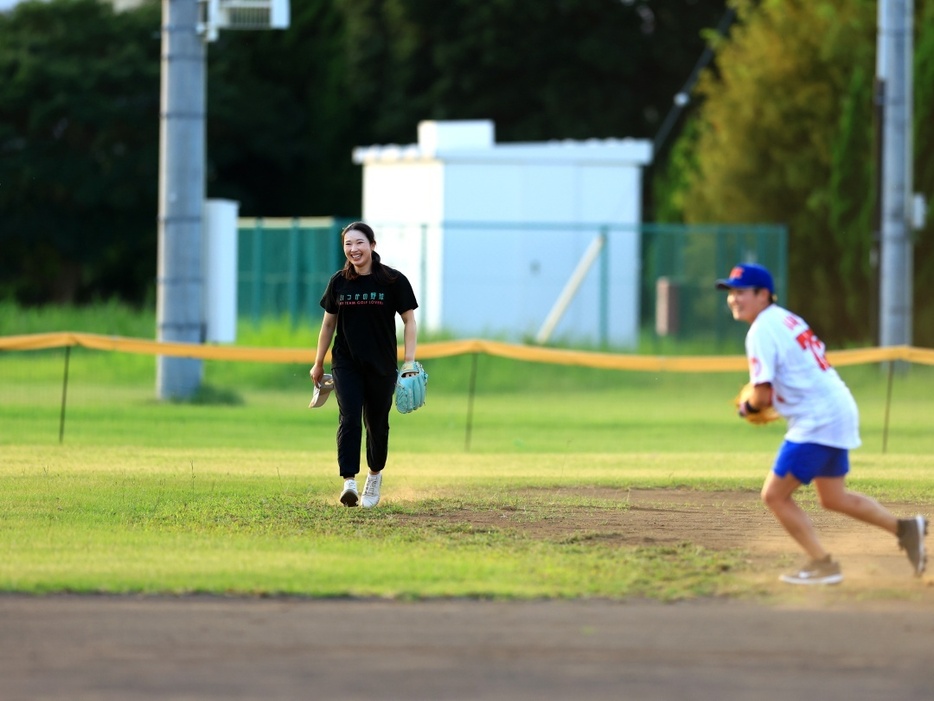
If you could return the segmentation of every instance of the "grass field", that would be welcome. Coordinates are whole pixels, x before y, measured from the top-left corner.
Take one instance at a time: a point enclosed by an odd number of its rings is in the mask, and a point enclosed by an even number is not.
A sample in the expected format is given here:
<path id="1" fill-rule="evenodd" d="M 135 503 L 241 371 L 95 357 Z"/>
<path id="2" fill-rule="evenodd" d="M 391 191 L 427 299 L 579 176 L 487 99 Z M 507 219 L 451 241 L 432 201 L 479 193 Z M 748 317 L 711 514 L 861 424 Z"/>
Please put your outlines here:
<path id="1" fill-rule="evenodd" d="M 75 350 L 71 354 L 64 440 L 59 444 L 63 359 L 62 351 L 0 354 L 0 591 L 148 592 L 324 596 L 538 598 L 542 597 L 685 598 L 716 595 L 756 596 L 742 549 L 706 549 L 688 532 L 677 542 L 634 544 L 610 537 L 633 489 L 680 489 L 739 493 L 756 509 L 757 491 L 784 430 L 780 424 L 756 429 L 736 420 L 730 401 L 744 379 L 741 374 L 656 374 L 564 368 L 479 356 L 475 397 L 467 395 L 474 357 L 431 361 L 428 405 L 410 416 L 394 414 L 383 503 L 372 511 L 339 508 L 334 443 L 337 415 L 334 401 L 312 412 L 307 368 L 240 363 L 205 363 L 206 392 L 200 404 L 159 403 L 153 400 L 154 358 Z M 887 378 L 876 366 L 841 369 L 860 403 L 864 447 L 853 453 L 853 484 L 879 498 L 928 508 L 934 504 L 933 369 L 917 366 L 896 377 L 887 410 Z M 243 345 L 298 346 L 310 343 L 315 331 L 264 330 L 242 334 Z M 548 528 L 568 515 L 587 516 L 586 525 L 569 530 Z M 126 319 L 121 333 L 133 333 L 134 321 Z M 83 331 L 105 332 L 82 320 Z"/>

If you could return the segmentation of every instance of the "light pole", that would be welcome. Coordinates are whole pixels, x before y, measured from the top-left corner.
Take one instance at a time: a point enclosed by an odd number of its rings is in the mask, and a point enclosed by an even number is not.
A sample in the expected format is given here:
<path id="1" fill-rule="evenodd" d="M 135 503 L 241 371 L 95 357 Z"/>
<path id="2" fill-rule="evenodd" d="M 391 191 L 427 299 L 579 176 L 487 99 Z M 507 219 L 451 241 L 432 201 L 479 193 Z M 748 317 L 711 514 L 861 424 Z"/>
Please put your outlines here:
<path id="1" fill-rule="evenodd" d="M 913 293 L 912 181 L 913 41 L 913 0 L 878 0 L 877 69 L 877 83 L 882 105 L 881 201 L 880 206 L 881 250 L 879 305 L 880 346 L 910 345 L 912 341 Z"/>
<path id="2" fill-rule="evenodd" d="M 215 39 L 220 28 L 248 30 L 288 28 L 290 23 L 290 0 L 162 0 L 162 27 L 157 295 L 157 341 L 203 344 L 205 338 L 203 242 L 206 156 L 206 43 Z M 202 378 L 201 359 L 158 356 L 157 361 L 157 398 L 162 399 L 188 399 L 199 389 Z"/>
<path id="3" fill-rule="evenodd" d="M 199 343 L 203 341 L 202 210 L 205 194 L 206 46 L 199 28 L 200 3 L 196 0 L 162 0 L 162 32 L 157 294 L 157 341 Z M 157 398 L 162 399 L 189 399 L 200 387 L 202 376 L 202 360 L 160 356 L 157 360 Z"/>

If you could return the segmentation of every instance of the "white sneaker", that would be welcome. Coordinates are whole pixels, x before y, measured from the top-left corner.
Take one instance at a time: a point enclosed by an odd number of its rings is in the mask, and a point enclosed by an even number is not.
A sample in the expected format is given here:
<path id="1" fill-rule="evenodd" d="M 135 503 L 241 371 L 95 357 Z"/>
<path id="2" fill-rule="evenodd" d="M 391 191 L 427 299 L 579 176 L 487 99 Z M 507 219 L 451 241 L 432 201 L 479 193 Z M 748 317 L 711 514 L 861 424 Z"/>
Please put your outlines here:
<path id="1" fill-rule="evenodd" d="M 829 555 L 821 560 L 812 560 L 797 571 L 793 573 L 780 575 L 780 580 L 786 583 L 800 585 L 828 585 L 837 584 L 843 581 L 843 576 L 839 564 L 831 559 Z"/>
<path id="2" fill-rule="evenodd" d="M 353 479 L 346 479 L 344 483 L 344 487 L 340 497 L 340 502 L 348 507 L 355 507 L 358 503 L 358 494 L 356 481 Z"/>
<path id="3" fill-rule="evenodd" d="M 916 576 L 920 576 L 925 572 L 927 557 L 925 547 L 924 538 L 928 530 L 927 520 L 922 515 L 918 515 L 913 518 L 899 520 L 897 532 L 899 547 L 905 550 Z"/>
<path id="4" fill-rule="evenodd" d="M 375 475 L 368 474 L 365 484 L 362 500 L 362 505 L 365 509 L 374 507 L 378 504 L 380 497 L 380 489 L 382 476 L 381 472 Z"/>

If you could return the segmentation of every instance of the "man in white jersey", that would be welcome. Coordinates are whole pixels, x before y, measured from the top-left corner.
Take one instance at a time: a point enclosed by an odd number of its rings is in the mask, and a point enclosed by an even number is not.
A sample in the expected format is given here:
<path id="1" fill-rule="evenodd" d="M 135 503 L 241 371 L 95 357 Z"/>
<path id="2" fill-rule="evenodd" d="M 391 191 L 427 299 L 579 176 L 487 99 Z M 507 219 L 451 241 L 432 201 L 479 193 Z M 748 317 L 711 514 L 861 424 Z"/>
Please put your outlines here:
<path id="1" fill-rule="evenodd" d="M 843 580 L 839 565 L 821 545 L 809 516 L 792 499 L 796 489 L 813 481 L 822 507 L 885 529 L 897 537 L 899 547 L 905 550 L 917 577 L 924 572 L 926 561 L 924 540 L 928 522 L 921 516 L 899 520 L 874 499 L 846 489 L 845 479 L 849 469 L 848 451 L 860 445 L 858 408 L 848 388 L 824 356 L 825 346 L 802 318 L 775 303 L 773 278 L 768 270 L 758 264 L 735 265 L 726 279 L 716 280 L 717 289 L 728 290 L 727 302 L 734 319 L 750 324 L 745 343 L 751 381 L 755 387 L 754 395 L 739 408 L 741 418 L 772 405 L 788 421 L 788 430 L 761 493 L 762 501 L 811 559 L 796 572 L 780 576 L 782 581 L 793 584 L 836 584 Z"/>

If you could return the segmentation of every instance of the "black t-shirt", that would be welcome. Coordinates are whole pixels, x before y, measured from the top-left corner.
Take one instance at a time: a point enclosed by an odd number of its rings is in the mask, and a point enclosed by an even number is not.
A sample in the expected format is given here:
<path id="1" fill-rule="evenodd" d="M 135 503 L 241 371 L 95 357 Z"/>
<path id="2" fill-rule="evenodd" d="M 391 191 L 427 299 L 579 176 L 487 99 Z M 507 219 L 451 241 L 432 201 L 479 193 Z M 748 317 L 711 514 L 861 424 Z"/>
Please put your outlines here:
<path id="1" fill-rule="evenodd" d="M 396 374 L 398 349 L 395 321 L 395 314 L 418 308 L 414 292 L 409 281 L 402 273 L 392 270 L 397 277 L 393 283 L 382 284 L 371 274 L 347 280 L 340 271 L 332 276 L 320 301 L 320 306 L 329 313 L 337 315 L 336 333 L 332 351 L 332 366 L 357 365 L 363 369 L 385 375 Z"/>

